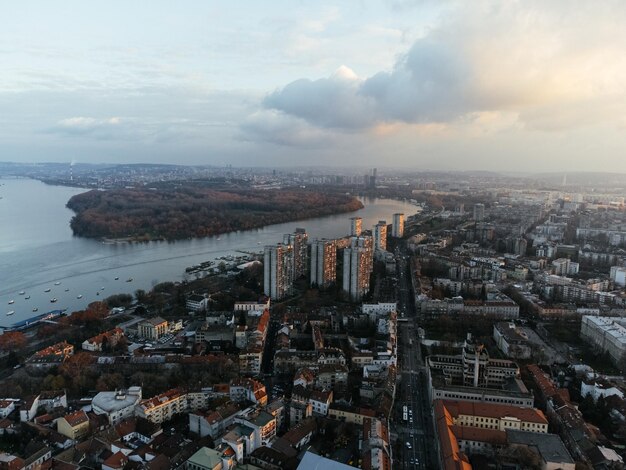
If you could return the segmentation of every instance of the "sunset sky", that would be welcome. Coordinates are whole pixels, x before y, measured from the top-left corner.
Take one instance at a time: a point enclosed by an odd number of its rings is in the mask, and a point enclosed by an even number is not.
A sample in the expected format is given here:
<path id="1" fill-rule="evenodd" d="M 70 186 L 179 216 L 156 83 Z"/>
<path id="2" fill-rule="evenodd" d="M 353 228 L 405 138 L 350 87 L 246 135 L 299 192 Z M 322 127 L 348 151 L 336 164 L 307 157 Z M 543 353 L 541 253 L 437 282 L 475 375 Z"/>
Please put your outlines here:
<path id="1" fill-rule="evenodd" d="M 626 171 L 626 3 L 622 1 L 482 1 L 410 0 L 325 2 L 321 1 L 36 1 L 0 2 L 0 161 L 148 162 L 280 166 L 331 165 L 510 171 Z"/>

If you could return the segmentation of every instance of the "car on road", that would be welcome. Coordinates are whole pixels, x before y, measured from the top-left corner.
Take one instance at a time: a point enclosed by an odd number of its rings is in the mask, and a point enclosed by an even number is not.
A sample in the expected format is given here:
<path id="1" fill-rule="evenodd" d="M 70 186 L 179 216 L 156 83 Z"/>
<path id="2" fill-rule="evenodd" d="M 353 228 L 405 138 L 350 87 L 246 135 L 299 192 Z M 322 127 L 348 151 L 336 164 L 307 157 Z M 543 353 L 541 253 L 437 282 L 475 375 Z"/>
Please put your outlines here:
<path id="1" fill-rule="evenodd" d="M 408 441 L 406 443 L 406 447 L 409 449 L 413 448 L 412 447 L 411 443 Z"/>

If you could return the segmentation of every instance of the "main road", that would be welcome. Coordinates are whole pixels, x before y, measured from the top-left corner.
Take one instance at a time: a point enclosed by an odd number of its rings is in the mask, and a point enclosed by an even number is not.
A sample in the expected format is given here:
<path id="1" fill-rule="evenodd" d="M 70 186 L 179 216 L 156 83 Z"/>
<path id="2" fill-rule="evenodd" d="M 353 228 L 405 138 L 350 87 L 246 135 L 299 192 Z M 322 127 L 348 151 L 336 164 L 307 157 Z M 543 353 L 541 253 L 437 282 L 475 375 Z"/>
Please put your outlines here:
<path id="1" fill-rule="evenodd" d="M 414 295 L 412 291 L 408 256 L 404 246 L 400 245 L 395 253 L 397 265 L 398 290 L 397 294 L 399 315 L 398 348 L 399 372 L 400 382 L 397 389 L 392 430 L 400 443 L 395 458 L 395 467 L 407 469 L 417 468 L 424 469 L 438 469 L 438 459 L 433 450 L 437 448 L 435 444 L 430 401 L 428 397 L 427 380 L 417 333 L 416 313 Z"/>

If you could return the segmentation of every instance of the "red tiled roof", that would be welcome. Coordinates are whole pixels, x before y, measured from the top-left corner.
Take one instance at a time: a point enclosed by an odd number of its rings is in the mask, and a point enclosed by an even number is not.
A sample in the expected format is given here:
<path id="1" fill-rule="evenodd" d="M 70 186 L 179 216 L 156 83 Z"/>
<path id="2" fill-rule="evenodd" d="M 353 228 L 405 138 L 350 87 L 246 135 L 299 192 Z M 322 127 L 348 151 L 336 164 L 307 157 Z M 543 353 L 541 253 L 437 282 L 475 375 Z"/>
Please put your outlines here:
<path id="1" fill-rule="evenodd" d="M 75 412 L 67 415 L 64 418 L 71 427 L 75 427 L 81 424 L 85 423 L 89 421 L 87 414 L 83 410 L 79 410 Z"/>
<path id="2" fill-rule="evenodd" d="M 513 405 L 493 404 L 479 403 L 460 401 L 444 400 L 443 405 L 449 412 L 454 419 L 461 415 L 485 417 L 495 418 L 512 417 L 517 418 L 525 422 L 548 424 L 548 421 L 542 411 L 532 408 L 512 406 Z"/>

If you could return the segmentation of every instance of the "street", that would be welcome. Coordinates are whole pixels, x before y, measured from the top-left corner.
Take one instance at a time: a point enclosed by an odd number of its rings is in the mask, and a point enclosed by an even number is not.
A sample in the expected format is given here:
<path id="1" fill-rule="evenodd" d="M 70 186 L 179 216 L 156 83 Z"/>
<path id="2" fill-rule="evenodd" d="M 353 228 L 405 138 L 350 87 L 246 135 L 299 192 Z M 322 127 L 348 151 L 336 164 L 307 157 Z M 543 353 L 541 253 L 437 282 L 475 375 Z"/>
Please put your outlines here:
<path id="1" fill-rule="evenodd" d="M 399 445 L 394 464 L 394 468 L 418 468 L 429 469 L 438 468 L 438 458 L 432 451 L 437 448 L 434 442 L 434 434 L 424 366 L 417 334 L 417 327 L 415 305 L 411 285 L 408 258 L 400 246 L 396 251 L 398 286 L 398 310 L 399 314 L 398 331 L 398 369 L 400 381 L 398 386 L 393 417 L 392 433 L 396 435 Z"/>

